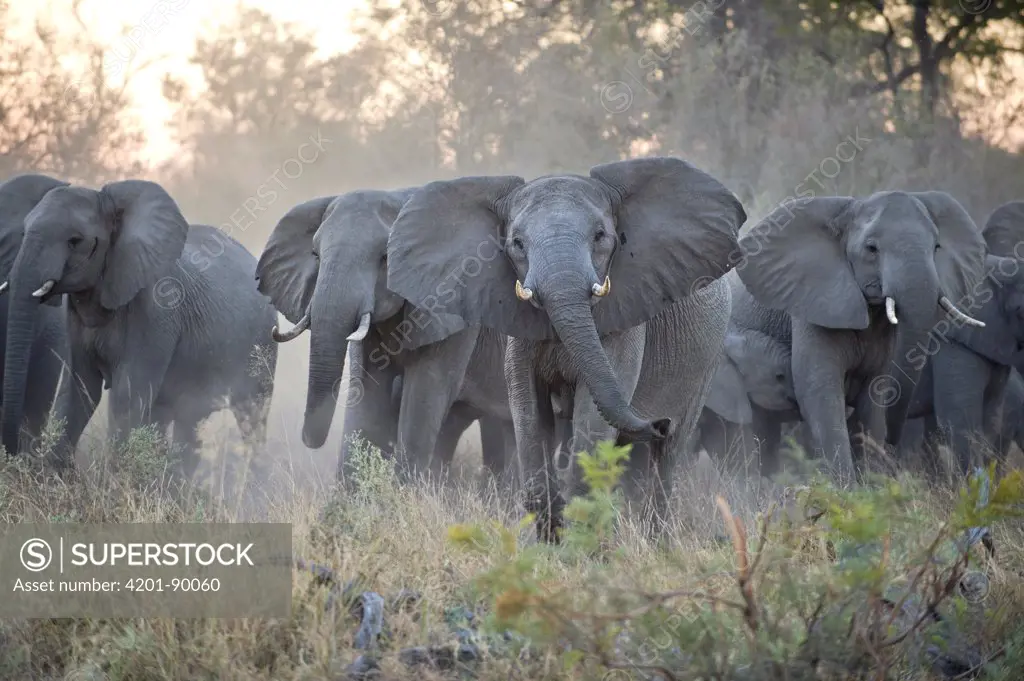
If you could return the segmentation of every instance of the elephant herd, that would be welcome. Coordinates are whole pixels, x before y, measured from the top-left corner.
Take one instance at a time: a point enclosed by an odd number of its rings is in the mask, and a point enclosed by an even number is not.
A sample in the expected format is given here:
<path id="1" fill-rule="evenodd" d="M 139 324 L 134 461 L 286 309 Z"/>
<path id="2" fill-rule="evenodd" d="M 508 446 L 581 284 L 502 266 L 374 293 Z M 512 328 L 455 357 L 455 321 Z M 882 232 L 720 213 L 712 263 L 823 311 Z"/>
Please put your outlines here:
<path id="1" fill-rule="evenodd" d="M 315 450 L 327 440 L 338 401 L 344 402 L 344 441 L 338 472 L 356 433 L 402 463 L 404 473 L 442 473 L 468 425 L 480 422 L 484 466 L 497 477 L 511 476 L 538 512 L 540 535 L 553 541 L 562 495 L 585 491 L 575 453 L 606 439 L 633 445 L 623 485 L 631 502 L 664 519 L 678 457 L 700 447 L 717 457 L 738 442 L 766 475 L 776 470 L 783 426 L 803 422 L 815 450 L 839 482 L 853 481 L 865 452 L 860 431 L 905 453 L 914 446 L 904 426 L 922 421 L 925 436 L 946 435 L 964 470 L 970 465 L 975 430 L 1004 442 L 1016 441 L 1024 383 L 1014 367 L 1024 340 L 1023 202 L 1005 204 L 980 228 L 947 192 L 880 192 L 867 197 L 809 197 L 784 204 L 741 235 L 747 215 L 739 200 L 718 180 L 677 157 L 646 157 L 593 166 L 588 175 L 462 177 L 399 190 L 363 190 L 313 199 L 295 206 L 278 221 L 258 260 L 230 236 L 207 225 L 190 225 L 168 192 L 152 181 L 128 180 L 90 189 L 41 175 L 19 175 L 0 185 L 0 302 L 7 306 L 4 333 L 2 445 L 13 454 L 39 436 L 50 415 L 64 420 L 54 463 L 66 467 L 104 389 L 110 390 L 110 437 L 117 442 L 138 425 L 174 426 L 172 440 L 184 449 L 183 473 L 192 474 L 198 461 L 197 425 L 212 412 L 229 404 L 249 445 L 263 448 L 279 345 L 309 331 L 309 371 L 301 440 Z M 276 328 L 278 312 L 294 325 L 288 332 Z"/>

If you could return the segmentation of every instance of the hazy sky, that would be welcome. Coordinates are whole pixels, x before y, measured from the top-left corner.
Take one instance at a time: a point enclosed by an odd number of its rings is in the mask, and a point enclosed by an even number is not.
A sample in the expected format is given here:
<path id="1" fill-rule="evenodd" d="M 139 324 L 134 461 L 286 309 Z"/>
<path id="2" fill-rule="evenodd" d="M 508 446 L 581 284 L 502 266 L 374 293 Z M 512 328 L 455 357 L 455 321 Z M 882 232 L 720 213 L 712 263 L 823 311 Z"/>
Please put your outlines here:
<path id="1" fill-rule="evenodd" d="M 187 0 L 80 0 L 80 15 L 94 37 L 110 45 L 106 63 L 109 78 L 120 84 L 120 61 L 129 60 L 135 65 L 158 57 L 162 60 L 133 77 L 132 93 L 147 125 L 153 162 L 174 154 L 174 147 L 164 125 L 170 110 L 161 94 L 161 79 L 166 72 L 186 72 L 196 38 L 214 28 L 242 6 L 257 7 L 282 20 L 297 22 L 315 32 L 319 47 L 327 52 L 349 49 L 355 40 L 347 29 L 353 8 L 363 5 L 363 0 Z M 72 0 L 13 0 L 11 4 L 12 22 L 20 29 L 29 30 L 37 17 L 47 20 L 63 31 L 81 31 L 71 12 Z M 123 31 L 128 31 L 131 38 L 124 37 Z"/>
<path id="2" fill-rule="evenodd" d="M 107 66 L 110 78 L 119 84 L 121 63 L 128 59 L 133 66 L 156 58 L 161 60 L 133 78 L 132 94 L 146 124 L 150 143 L 150 160 L 154 162 L 175 154 L 175 149 L 165 125 L 170 110 L 161 93 L 161 77 L 168 72 L 188 75 L 188 58 L 192 53 L 196 38 L 232 16 L 240 6 L 257 7 L 282 20 L 295 22 L 308 28 L 315 34 L 319 47 L 328 54 L 347 49 L 356 43 L 348 28 L 354 8 L 365 7 L 366 0 L 80 0 L 80 14 L 92 35 L 109 45 Z M 72 0 L 11 0 L 12 30 L 30 30 L 34 19 L 43 18 L 60 29 L 69 32 L 81 30 L 71 14 Z M 1019 142 L 1024 142 L 1024 125 L 1012 136 Z M 369 0 L 378 4 L 394 4 L 394 0 Z M 1024 58 L 1017 58 L 1018 67 L 1024 74 Z M 435 4 L 450 0 L 423 0 Z"/>

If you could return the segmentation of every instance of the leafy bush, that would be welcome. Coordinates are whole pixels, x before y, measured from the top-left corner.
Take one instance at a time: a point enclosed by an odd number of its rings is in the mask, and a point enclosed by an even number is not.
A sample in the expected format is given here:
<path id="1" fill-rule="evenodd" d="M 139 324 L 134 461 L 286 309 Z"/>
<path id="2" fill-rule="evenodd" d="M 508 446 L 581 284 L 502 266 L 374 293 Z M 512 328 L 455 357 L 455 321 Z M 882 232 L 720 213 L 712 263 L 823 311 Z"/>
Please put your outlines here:
<path id="1" fill-rule="evenodd" d="M 614 546 L 615 524 L 622 501 L 614 489 L 629 449 L 602 442 L 593 456 L 579 455 L 591 491 L 587 497 L 574 499 L 565 512 L 572 521 L 560 546 L 520 545 L 517 532 L 533 520 L 527 516 L 518 527 L 461 525 L 450 528 L 449 539 L 468 550 L 488 555 L 493 565 L 475 578 L 476 586 L 494 602 L 490 627 L 511 630 L 539 645 L 559 652 L 566 669 L 595 673 L 660 673 L 663 678 L 752 679 L 888 678 L 887 673 L 928 669 L 982 667 L 995 652 L 968 641 L 964 617 L 1012 617 L 985 599 L 991 588 L 986 559 L 978 547 L 991 546 L 990 525 L 1018 516 L 1024 496 L 1024 478 L 1018 470 L 986 487 L 995 470 L 976 477 L 960 494 L 947 517 L 938 522 L 911 478 L 887 479 L 850 492 L 818 480 L 797 493 L 794 504 L 761 517 L 753 536 L 720 496 L 717 505 L 732 542 L 731 553 L 680 557 L 700 561 L 701 580 L 669 590 L 652 591 L 622 582 L 627 566 Z M 588 573 L 585 590 L 554 584 L 544 576 L 552 553 L 576 561 L 582 553 L 603 558 Z"/>

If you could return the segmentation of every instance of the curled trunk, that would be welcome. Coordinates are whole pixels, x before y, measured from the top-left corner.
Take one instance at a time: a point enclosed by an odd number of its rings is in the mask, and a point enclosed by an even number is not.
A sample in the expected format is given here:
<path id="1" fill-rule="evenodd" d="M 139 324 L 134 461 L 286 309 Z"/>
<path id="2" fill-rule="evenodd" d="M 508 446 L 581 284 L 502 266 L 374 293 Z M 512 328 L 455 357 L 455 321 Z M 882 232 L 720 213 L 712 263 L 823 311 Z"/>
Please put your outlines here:
<path id="1" fill-rule="evenodd" d="M 564 281 L 569 277 L 553 277 L 543 289 L 552 293 L 545 295 L 544 306 L 560 339 L 575 363 L 580 376 L 592 395 L 599 411 L 606 421 L 621 432 L 643 440 L 665 437 L 670 420 L 663 419 L 653 422 L 640 418 L 633 410 L 625 396 L 600 340 L 595 324 L 590 304 L 590 282 Z"/>

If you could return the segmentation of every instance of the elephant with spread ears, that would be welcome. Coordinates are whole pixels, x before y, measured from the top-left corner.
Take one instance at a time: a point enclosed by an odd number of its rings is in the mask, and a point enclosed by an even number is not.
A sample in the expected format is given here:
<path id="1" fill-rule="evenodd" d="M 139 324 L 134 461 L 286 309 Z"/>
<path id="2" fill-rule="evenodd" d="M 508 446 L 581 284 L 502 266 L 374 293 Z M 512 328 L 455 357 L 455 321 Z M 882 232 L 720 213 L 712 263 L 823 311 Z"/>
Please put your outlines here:
<path id="1" fill-rule="evenodd" d="M 28 445 L 42 434 L 54 404 L 63 371 L 70 363 L 65 311 L 64 296 L 53 296 L 47 300 L 47 304 L 38 307 L 26 373 L 27 379 L 21 425 L 24 444 Z M 48 191 L 69 183 L 50 177 L 36 174 L 17 175 L 0 184 L 0 283 L 0 328 L 0 348 L 6 348 L 9 297 L 5 295 L 9 286 L 9 276 L 23 239 L 25 218 Z M 3 368 L 0 366 L 0 386 L 3 381 Z"/>
<path id="2" fill-rule="evenodd" d="M 26 402 L 28 363 L 41 307 L 66 296 L 71 379 L 62 386 L 57 413 L 66 421 L 58 452 L 67 464 L 106 387 L 109 391 L 110 436 L 116 446 L 135 427 L 151 424 L 173 427 L 173 443 L 183 449 L 181 471 L 188 478 L 194 473 L 200 457 L 197 426 L 228 400 L 246 442 L 257 452 L 263 448 L 277 353 L 269 332 L 276 314 L 251 283 L 257 260 L 240 244 L 212 226 L 190 225 L 171 196 L 158 183 L 127 179 L 95 189 L 73 185 L 57 186 L 40 197 L 24 219 L 24 238 L 9 275 L 9 306 L 3 391 L 2 440 L 9 452 L 17 451 L 18 428 Z"/>
<path id="3" fill-rule="evenodd" d="M 802 418 L 810 425 L 813 443 L 834 477 L 844 484 L 854 481 L 855 471 L 845 407 L 853 405 L 852 427 L 892 446 L 898 442 L 921 371 L 907 350 L 922 341 L 945 313 L 962 325 L 984 326 L 957 308 L 954 302 L 962 300 L 984 273 L 985 247 L 980 231 L 962 206 L 949 194 L 937 191 L 919 192 L 885 191 L 865 197 L 823 197 L 798 200 L 778 207 L 739 240 L 745 258 L 736 267 L 745 290 L 734 294 L 733 324 L 761 331 L 791 345 L 794 387 Z"/>
<path id="4" fill-rule="evenodd" d="M 386 286 L 390 265 L 386 247 L 393 222 L 414 189 L 391 190 L 361 190 L 309 200 L 292 208 L 278 221 L 261 255 L 256 272 L 259 290 L 294 327 L 285 333 L 274 330 L 275 341 L 287 342 L 309 329 L 310 341 L 307 397 L 302 432 L 304 445 L 316 449 L 326 441 L 340 396 L 345 403 L 344 434 L 339 470 L 341 476 L 354 433 L 388 453 L 399 455 L 403 474 L 442 474 L 459 436 L 473 420 L 489 417 L 506 424 L 504 442 L 514 439 L 503 372 L 505 338 L 497 333 L 414 304 Z M 350 363 L 348 389 L 341 387 L 346 358 Z M 492 464 L 505 458 L 485 457 Z"/>
<path id="5" fill-rule="evenodd" d="M 677 444 L 688 442 L 722 351 L 730 307 L 728 287 L 720 281 L 737 249 L 737 233 L 746 216 L 737 198 L 718 181 L 680 158 L 648 157 L 593 166 L 588 176 L 567 174 L 541 177 L 528 182 L 517 176 L 476 176 L 429 183 L 411 197 L 396 219 L 388 245 L 388 287 L 414 303 L 509 336 L 505 364 L 521 477 L 530 507 L 537 508 L 538 534 L 547 541 L 557 540 L 560 467 L 554 456 L 558 437 L 552 395 L 565 395 L 573 423 L 572 453 L 590 449 L 603 439 L 634 443 L 626 481 L 630 498 L 641 503 L 653 495 L 655 513 L 665 517 Z M 566 468 L 572 493 L 585 491 L 575 456 Z"/>

